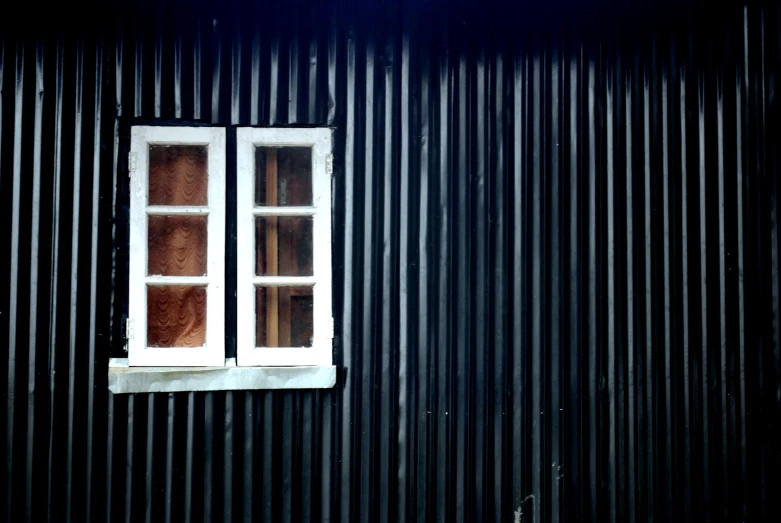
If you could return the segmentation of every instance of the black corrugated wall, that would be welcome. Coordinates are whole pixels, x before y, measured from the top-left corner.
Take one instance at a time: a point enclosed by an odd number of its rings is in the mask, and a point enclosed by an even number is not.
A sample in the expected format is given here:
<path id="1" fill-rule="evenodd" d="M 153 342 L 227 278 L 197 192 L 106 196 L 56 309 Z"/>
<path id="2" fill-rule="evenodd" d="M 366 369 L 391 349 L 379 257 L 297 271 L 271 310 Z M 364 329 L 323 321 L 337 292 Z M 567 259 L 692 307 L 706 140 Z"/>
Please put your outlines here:
<path id="1" fill-rule="evenodd" d="M 3 521 L 275 521 L 775 521 L 781 472 L 781 303 L 778 184 L 779 104 L 775 91 L 781 72 L 781 10 L 776 4 L 737 6 L 720 16 L 692 11 L 673 20 L 640 10 L 627 19 L 585 9 L 561 13 L 487 2 L 484 9 L 442 2 L 377 3 L 369 6 L 181 2 L 177 9 L 110 10 L 99 27 L 53 32 L 4 30 L 0 44 L 0 343 L 4 467 L 0 507 Z M 107 392 L 108 355 L 120 355 L 127 265 L 125 133 L 129 124 L 157 122 L 252 126 L 327 125 L 335 128 L 334 239 L 337 386 L 333 390 L 112 395 Z"/>

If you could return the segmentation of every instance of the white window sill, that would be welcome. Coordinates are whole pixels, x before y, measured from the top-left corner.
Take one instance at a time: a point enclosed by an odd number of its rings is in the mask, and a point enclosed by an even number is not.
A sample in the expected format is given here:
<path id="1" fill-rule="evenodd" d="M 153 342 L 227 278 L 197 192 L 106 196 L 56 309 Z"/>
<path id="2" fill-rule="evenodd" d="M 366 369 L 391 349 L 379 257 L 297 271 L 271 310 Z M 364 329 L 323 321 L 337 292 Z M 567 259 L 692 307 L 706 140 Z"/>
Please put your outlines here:
<path id="1" fill-rule="evenodd" d="M 336 382 L 336 366 L 264 367 L 242 367 L 230 366 L 232 361 L 226 361 L 225 367 L 129 367 L 127 359 L 111 358 L 109 365 L 108 385 L 111 392 L 116 394 L 129 393 L 238 390 L 281 389 L 309 389 L 332 388 Z"/>

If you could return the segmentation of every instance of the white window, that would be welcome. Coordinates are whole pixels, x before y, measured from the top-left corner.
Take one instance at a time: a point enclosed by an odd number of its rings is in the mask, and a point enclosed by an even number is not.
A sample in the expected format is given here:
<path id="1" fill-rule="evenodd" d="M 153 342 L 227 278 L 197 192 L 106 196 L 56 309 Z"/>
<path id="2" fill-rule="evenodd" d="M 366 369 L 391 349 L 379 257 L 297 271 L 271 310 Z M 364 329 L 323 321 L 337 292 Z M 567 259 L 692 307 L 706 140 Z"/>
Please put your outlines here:
<path id="1" fill-rule="evenodd" d="M 331 365 L 333 332 L 331 282 L 331 181 L 330 170 L 331 132 L 327 129 L 264 129 L 246 128 L 237 130 L 237 301 L 238 305 L 237 362 L 239 366 L 258 366 Z"/>
<path id="2" fill-rule="evenodd" d="M 130 178 L 129 314 L 127 328 L 129 366 L 221 366 L 225 364 L 224 336 L 225 188 L 225 130 L 220 128 L 197 128 L 136 126 L 131 130 Z"/>
<path id="3" fill-rule="evenodd" d="M 167 383 L 164 374 L 178 367 L 233 367 L 229 373 L 204 377 L 196 390 L 218 390 L 222 388 L 273 388 L 276 377 L 268 371 L 253 374 L 238 367 L 301 367 L 302 373 L 284 375 L 285 387 L 332 386 L 336 376 L 332 366 L 331 213 L 331 132 L 327 129 L 237 129 L 236 158 L 236 209 L 226 209 L 226 132 L 224 128 L 135 126 L 131 129 L 130 172 L 130 217 L 128 351 L 127 367 L 158 367 L 154 370 L 110 373 L 116 389 L 124 392 L 150 390 L 150 373 L 157 373 L 154 390 L 192 390 L 182 385 L 181 373 Z M 225 324 L 226 220 L 236 218 L 237 288 L 226 290 L 237 297 L 237 324 Z M 237 338 L 237 360 L 225 358 L 225 332 Z M 198 379 L 188 376 L 189 383 Z"/>

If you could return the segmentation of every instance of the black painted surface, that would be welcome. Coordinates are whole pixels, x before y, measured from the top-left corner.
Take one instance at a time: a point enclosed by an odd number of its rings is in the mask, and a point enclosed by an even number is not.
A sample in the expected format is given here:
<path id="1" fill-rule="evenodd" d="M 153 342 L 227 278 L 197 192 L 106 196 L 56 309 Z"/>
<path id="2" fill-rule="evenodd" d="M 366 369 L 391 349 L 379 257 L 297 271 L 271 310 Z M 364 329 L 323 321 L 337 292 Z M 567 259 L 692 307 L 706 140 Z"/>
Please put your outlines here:
<path id="1" fill-rule="evenodd" d="M 781 384 L 778 186 L 779 103 L 774 93 L 781 70 L 781 12 L 776 4 L 753 3 L 716 12 L 700 7 L 619 9 L 606 2 L 589 5 L 419 2 L 327 5 L 180 2 L 177 9 L 109 9 L 102 26 L 64 24 L 48 32 L 4 20 L 0 51 L 0 226 L 6 247 L 0 256 L 0 377 L 6 456 L 0 506 L 5 521 L 441 521 L 776 521 L 781 460 Z M 120 352 L 127 263 L 125 135 L 130 124 L 142 123 L 331 127 L 335 128 L 334 255 L 337 387 L 331 391 L 195 393 L 113 396 L 106 391 L 108 354 Z"/>

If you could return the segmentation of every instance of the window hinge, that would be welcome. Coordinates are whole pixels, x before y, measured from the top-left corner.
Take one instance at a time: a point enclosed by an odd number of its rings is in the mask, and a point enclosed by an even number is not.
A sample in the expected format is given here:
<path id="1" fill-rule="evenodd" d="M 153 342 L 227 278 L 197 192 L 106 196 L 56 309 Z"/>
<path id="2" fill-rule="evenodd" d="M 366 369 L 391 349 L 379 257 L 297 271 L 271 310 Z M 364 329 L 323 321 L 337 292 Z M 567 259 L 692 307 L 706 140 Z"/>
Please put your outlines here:
<path id="1" fill-rule="evenodd" d="M 333 339 L 335 335 L 335 324 L 334 319 L 332 316 L 330 319 L 328 337 L 331 339 Z"/>
<path id="2" fill-rule="evenodd" d="M 128 168 L 129 172 L 135 172 L 136 168 L 136 153 L 134 152 L 129 152 L 128 159 Z"/>
<path id="3" fill-rule="evenodd" d="M 133 339 L 134 337 L 134 319 L 132 318 L 127 318 L 126 321 L 126 339 Z"/>
<path id="4" fill-rule="evenodd" d="M 326 157 L 325 165 L 326 169 L 326 173 L 329 175 L 333 175 L 333 163 L 334 159 L 333 154 L 328 154 Z"/>

